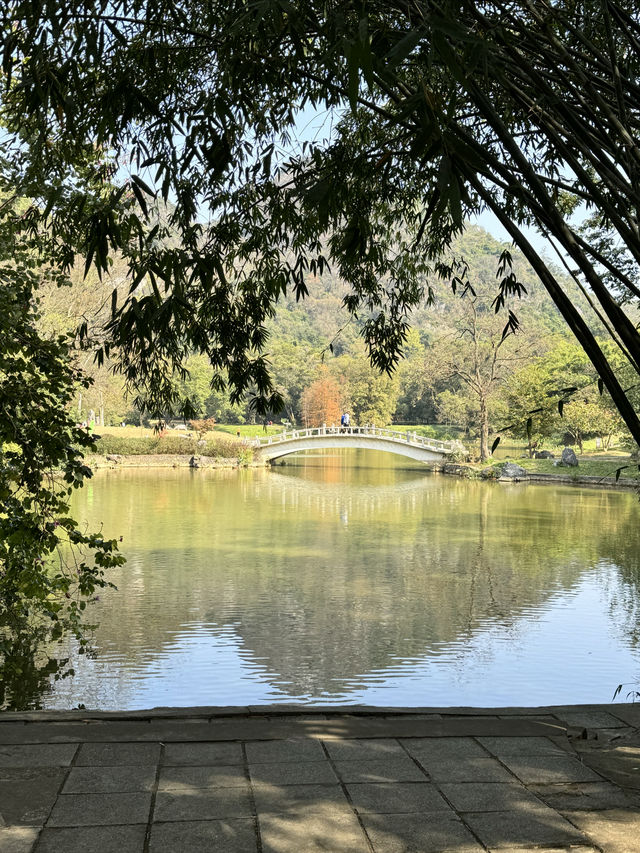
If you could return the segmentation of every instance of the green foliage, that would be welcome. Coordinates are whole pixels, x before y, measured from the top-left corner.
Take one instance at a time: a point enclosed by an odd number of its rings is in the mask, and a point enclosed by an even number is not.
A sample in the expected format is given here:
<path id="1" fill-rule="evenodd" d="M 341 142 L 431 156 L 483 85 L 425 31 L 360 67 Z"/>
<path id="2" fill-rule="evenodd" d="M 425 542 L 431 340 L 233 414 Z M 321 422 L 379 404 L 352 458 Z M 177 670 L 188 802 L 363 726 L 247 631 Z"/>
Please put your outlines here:
<path id="1" fill-rule="evenodd" d="M 273 435 L 282 432 L 283 428 L 283 424 L 276 424 L 266 425 L 266 429 L 264 424 L 216 424 L 215 430 L 231 435 L 246 438 L 261 436 L 266 434 Z"/>
<path id="2" fill-rule="evenodd" d="M 160 0 L 124 0 L 113 8 L 70 2 L 55 16 L 44 0 L 17 0 L 11 7 L 11 26 L 1 46 L 6 158 L 2 171 L 4 185 L 33 200 L 22 225 L 34 233 L 46 226 L 51 251 L 66 267 L 79 255 L 85 268 L 106 276 L 115 255 L 125 259 L 130 287 L 116 288 L 102 342 L 102 354 L 114 353 L 139 403 L 161 413 L 178 402 L 173 377 L 192 352 L 204 354 L 213 366 L 215 389 L 230 386 L 233 403 L 255 390 L 260 415 L 282 406 L 266 356 L 270 321 L 282 300 L 303 298 L 331 267 L 345 284 L 344 306 L 364 340 L 372 365 L 387 373 L 395 367 L 407 339 L 409 314 L 431 290 L 428 272 L 465 285 L 464 265 L 441 260 L 468 217 L 488 208 L 520 246 L 604 382 L 632 432 L 640 440 L 640 424 L 599 342 L 552 264 L 531 246 L 525 228 L 532 225 L 554 237 L 573 275 L 637 375 L 640 363 L 640 336 L 619 302 L 640 297 L 627 263 L 603 249 L 603 233 L 577 232 L 569 217 L 581 202 L 599 211 L 601 226 L 635 263 L 640 256 L 635 216 L 638 205 L 637 154 L 633 140 L 638 136 L 636 16 L 624 3 L 556 4 L 446 2 L 419 8 L 392 0 L 347 1 L 338 8 L 312 0 L 287 10 L 279 0 L 217 1 L 167 8 Z M 328 112 L 332 132 L 314 141 L 295 139 L 297 115 L 309 105 Z M 506 251 L 499 264 L 495 306 L 525 291 Z M 511 311 L 502 319 L 515 328 L 519 318 Z M 123 174 L 124 151 L 132 174 Z"/>
<path id="3" fill-rule="evenodd" d="M 373 369 L 362 352 L 359 352 L 360 357 L 342 356 L 334 362 L 331 369 L 334 375 L 338 376 L 343 396 L 342 406 L 350 411 L 352 424 L 369 425 L 383 426 L 391 422 L 396 407 L 398 395 L 398 384 L 397 377 L 390 377 Z"/>
<path id="4" fill-rule="evenodd" d="M 249 465 L 253 460 L 253 452 L 251 448 L 243 447 L 238 451 L 238 457 L 237 455 L 239 465 L 245 467 Z"/>
<path id="5" fill-rule="evenodd" d="M 401 424 L 394 424 L 393 429 L 400 431 L 409 431 L 414 432 L 419 436 L 434 438 L 441 440 L 461 440 L 463 436 L 462 432 L 459 428 L 440 425 L 423 425 Z"/>
<path id="6" fill-rule="evenodd" d="M 585 438 L 598 435 L 607 447 L 613 435 L 625 435 L 625 427 L 607 392 L 599 393 L 595 372 L 580 347 L 565 338 L 556 337 L 546 353 L 513 373 L 506 382 L 505 395 L 509 422 L 503 430 L 518 438 L 527 438 L 531 452 L 536 444 L 552 436 L 563 442 L 564 435 L 581 449 Z"/>
<path id="7" fill-rule="evenodd" d="M 25 702 L 32 683 L 57 672 L 57 663 L 46 658 L 38 664 L 38 650 L 70 629 L 84 644 L 83 621 L 85 608 L 98 590 L 108 584 L 105 570 L 123 563 L 115 540 L 106 538 L 102 532 L 84 531 L 69 515 L 70 496 L 92 473 L 84 463 L 82 451 L 90 447 L 93 439 L 75 426 L 67 411 L 79 383 L 87 387 L 88 382 L 70 365 L 70 340 L 64 336 L 42 338 L 33 306 L 39 283 L 50 274 L 38 261 L 31 247 L 12 238 L 13 209 L 5 206 L 0 240 L 0 450 L 0 693 L 0 706 Z"/>

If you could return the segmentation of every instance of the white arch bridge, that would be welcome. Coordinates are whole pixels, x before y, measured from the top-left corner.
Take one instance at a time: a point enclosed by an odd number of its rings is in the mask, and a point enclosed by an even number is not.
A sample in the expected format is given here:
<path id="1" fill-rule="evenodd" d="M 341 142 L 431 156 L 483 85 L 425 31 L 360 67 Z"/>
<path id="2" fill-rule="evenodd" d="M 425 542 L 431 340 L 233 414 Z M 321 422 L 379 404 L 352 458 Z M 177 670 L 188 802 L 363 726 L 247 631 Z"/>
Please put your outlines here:
<path id="1" fill-rule="evenodd" d="M 458 441 L 443 441 L 418 435 L 413 431 L 402 432 L 384 428 L 351 426 L 347 427 L 323 427 L 284 431 L 277 435 L 257 438 L 250 443 L 266 462 L 294 453 L 303 451 L 328 448 L 360 448 L 395 453 L 426 463 L 442 460 L 454 454 L 466 454 L 464 446 Z"/>

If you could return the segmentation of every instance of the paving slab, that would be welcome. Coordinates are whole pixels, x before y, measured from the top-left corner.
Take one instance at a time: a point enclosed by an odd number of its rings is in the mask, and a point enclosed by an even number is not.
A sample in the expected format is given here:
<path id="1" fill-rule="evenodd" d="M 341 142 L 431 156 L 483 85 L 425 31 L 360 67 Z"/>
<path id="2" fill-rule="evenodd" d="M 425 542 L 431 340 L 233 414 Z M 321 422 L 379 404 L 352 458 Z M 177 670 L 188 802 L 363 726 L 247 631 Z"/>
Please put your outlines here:
<path id="1" fill-rule="evenodd" d="M 159 743 L 132 743 L 123 742 L 119 743 L 84 743 L 80 748 L 74 765 L 81 766 L 94 766 L 127 765 L 135 766 L 146 765 L 156 765 L 160 759 L 161 748 Z"/>
<path id="2" fill-rule="evenodd" d="M 640 853 L 640 813 L 636 810 L 615 809 L 611 810 L 592 812 L 567 812 L 566 817 L 607 853 Z"/>
<path id="3" fill-rule="evenodd" d="M 335 761 L 354 760 L 365 760 L 395 758 L 405 758 L 405 750 L 395 738 L 380 738 L 378 739 L 358 739 L 326 740 L 325 746 L 330 757 Z"/>
<path id="4" fill-rule="evenodd" d="M 544 737 L 482 737 L 477 740 L 488 752 L 497 757 L 555 755 L 564 755 L 566 751 L 548 738 Z"/>
<path id="5" fill-rule="evenodd" d="M 266 740 L 276 740 L 288 738 L 362 738 L 492 736 L 561 736 L 567 727 L 558 720 L 542 720 L 530 719 L 526 716 L 504 719 L 481 716 L 406 719 L 402 716 L 391 718 L 344 716 L 325 719 L 313 716 L 300 718 L 262 719 L 258 717 L 212 718 L 210 722 L 195 721 L 192 725 L 185 725 L 183 720 L 157 720 L 152 724 L 147 720 L 100 720 L 82 723 L 64 722 L 32 722 L 25 726 L 0 723 L 0 744 L 110 742 L 164 742 Z"/>
<path id="6" fill-rule="evenodd" d="M 593 811 L 617 808 L 640 808 L 640 795 L 635 796 L 608 782 L 564 783 L 540 785 L 529 785 L 528 788 L 550 806 L 561 812 L 569 810 L 578 810 Z"/>
<path id="7" fill-rule="evenodd" d="M 640 727 L 640 703 L 627 703 L 623 704 L 616 704 L 609 707 L 609 712 L 618 719 L 625 723 L 627 725 L 635 727 Z"/>
<path id="8" fill-rule="evenodd" d="M 325 761 L 293 762 L 275 762 L 249 765 L 250 779 L 255 783 L 263 783 L 275 785 L 328 784 L 335 784 L 339 781 L 329 762 Z"/>
<path id="9" fill-rule="evenodd" d="M 51 827 L 105 825 L 120 825 L 146 823 L 149 815 L 151 795 L 147 793 L 104 793 L 100 794 L 63 794 L 59 796 L 54 806 L 47 824 Z"/>
<path id="10" fill-rule="evenodd" d="M 29 825 L 42 826 L 47 820 L 67 772 L 66 768 L 5 768 L 0 773 L 0 825 Z"/>
<path id="11" fill-rule="evenodd" d="M 517 848 L 517 853 L 542 853 L 567 853 L 568 850 L 571 853 L 601 853 L 600 849 L 590 845 L 588 846 L 570 844 L 568 847 L 566 846 L 559 847 L 546 845 L 542 848 L 538 846 L 533 847 L 527 846 Z M 489 853 L 493 853 L 500 848 L 492 848 Z"/>
<path id="12" fill-rule="evenodd" d="M 249 783 L 248 777 L 244 766 L 225 765 L 212 767 L 201 765 L 194 766 L 166 766 L 161 769 L 158 786 L 158 791 L 168 791 L 175 790 L 186 792 L 195 788 L 226 787 L 234 787 L 247 788 Z"/>
<path id="13" fill-rule="evenodd" d="M 45 828 L 42 832 L 36 848 L 36 853 L 140 853 L 144 847 L 146 824 L 139 825 L 74 827 L 60 828 Z"/>
<path id="14" fill-rule="evenodd" d="M 70 765 L 77 751 L 77 746 L 70 744 L 44 744 L 40 745 L 26 744 L 0 745 L 0 767 L 6 768 L 29 767 L 57 767 Z"/>
<path id="15" fill-rule="evenodd" d="M 380 759 L 365 761 L 338 761 L 334 762 L 335 769 L 342 780 L 346 783 L 376 783 L 425 782 L 428 777 L 407 754 L 399 758 Z"/>
<path id="16" fill-rule="evenodd" d="M 488 758 L 487 750 L 481 746 L 479 742 L 469 737 L 444 737 L 442 738 L 423 738 L 403 739 L 401 743 L 408 753 L 420 760 L 424 758 L 436 761 L 452 761 L 469 758 Z"/>
<path id="17" fill-rule="evenodd" d="M 170 743 L 165 746 L 163 762 L 166 765 L 186 765 L 190 766 L 201 765 L 214 765 L 218 766 L 225 765 L 239 765 L 243 763 L 243 755 L 241 743 L 221 742 L 202 742 L 200 743 Z"/>
<path id="18" fill-rule="evenodd" d="M 73 767 L 69 772 L 62 790 L 64 794 L 97 793 L 122 793 L 151 791 L 155 782 L 156 768 L 152 766 L 135 766 L 123 765 L 121 766 L 87 766 Z"/>
<path id="19" fill-rule="evenodd" d="M 514 781 L 514 776 L 497 760 L 490 757 L 484 758 L 458 758 L 453 760 L 424 758 L 419 760 L 420 764 L 431 778 L 438 782 L 509 782 Z"/>
<path id="20" fill-rule="evenodd" d="M 611 729 L 625 727 L 626 723 L 607 711 L 596 709 L 576 709 L 569 711 L 563 712 L 563 720 L 570 726 L 580 727 L 590 729 Z"/>
<path id="21" fill-rule="evenodd" d="M 564 734 L 566 727 L 558 720 L 538 720 L 525 717 L 506 719 L 483 716 L 455 717 L 451 716 L 440 719 L 408 719 L 403 717 L 378 719 L 372 718 L 344 718 L 339 725 L 331 719 L 323 724 L 320 720 L 312 724 L 299 723 L 310 735 L 344 738 L 375 737 L 417 738 L 422 737 L 469 737 L 492 736 L 551 736 Z"/>
<path id="22" fill-rule="evenodd" d="M 601 777 L 578 760 L 570 756 L 542 755 L 532 755 L 528 756 L 503 756 L 502 760 L 515 776 L 525 783 L 530 784 L 592 781 L 601 781 Z"/>
<path id="23" fill-rule="evenodd" d="M 255 806 L 259 816 L 265 814 L 303 813 L 316 814 L 329 814 L 341 812 L 353 813 L 351 807 L 340 785 L 312 785 L 280 786 L 265 784 L 258 784 L 253 787 Z"/>
<path id="24" fill-rule="evenodd" d="M 469 812 L 464 814 L 464 821 L 473 831 L 478 838 L 492 850 L 510 850 L 524 846 L 584 843 L 586 839 L 583 833 L 552 809 L 542 805 L 532 806 L 519 806 L 516 811 Z"/>
<path id="25" fill-rule="evenodd" d="M 269 763 L 322 761 L 327 760 L 320 741 L 300 738 L 296 739 L 288 739 L 260 742 L 250 742 L 246 744 L 247 759 L 250 765 L 261 763 Z"/>
<path id="26" fill-rule="evenodd" d="M 362 821 L 376 853 L 480 853 L 485 849 L 480 845 L 466 826 L 452 814 L 440 811 L 417 814 L 362 814 Z"/>
<path id="27" fill-rule="evenodd" d="M 576 743 L 576 747 L 582 761 L 593 770 L 608 780 L 625 788 L 640 790 L 640 744 L 629 744 L 623 743 L 617 744 L 593 745 L 586 743 Z"/>
<path id="28" fill-rule="evenodd" d="M 239 819 L 196 821 L 183 821 L 175 823 L 155 823 L 151 829 L 149 853 L 198 853 L 203 850 L 209 853 L 258 853 L 258 844 L 254 818 L 241 818 Z M 142 846 L 136 850 L 142 851 Z"/>
<path id="29" fill-rule="evenodd" d="M 346 785 L 350 801 L 358 813 L 375 813 L 379 814 L 392 813 L 396 814 L 441 811 L 451 812 L 451 808 L 444 799 L 436 786 L 428 782 L 419 782 L 415 783 L 378 783 L 350 784 Z"/>
<path id="30" fill-rule="evenodd" d="M 353 813 L 345 812 L 321 812 L 323 813 L 263 814 L 259 816 L 259 822 L 263 853 L 321 853 L 370 853 L 370 847 L 359 822 Z"/>
<path id="31" fill-rule="evenodd" d="M 186 791 L 162 791 L 157 794 L 154 813 L 154 822 L 161 822 L 211 820 L 252 817 L 253 813 L 248 784 L 246 787 L 207 788 L 193 788 Z"/>
<path id="32" fill-rule="evenodd" d="M 23 727 L 8 725 L 0 725 L 0 743 L 9 744 L 19 743 L 38 744 L 77 743 L 97 741 L 128 741 L 132 742 L 156 739 L 152 729 L 148 722 L 96 721 L 92 723 L 70 723 L 61 722 L 41 723 L 33 722 Z"/>
<path id="33" fill-rule="evenodd" d="M 0 850 L 4 853 L 30 853 L 33 849 L 39 833 L 39 828 L 28 826 L 0 826 Z"/>
<path id="34" fill-rule="evenodd" d="M 458 812 L 489 812 L 524 809 L 543 805 L 540 799 L 515 780 L 509 783 L 481 783 L 477 782 L 457 783 L 445 783 L 440 785 L 440 789 L 446 798 Z"/>

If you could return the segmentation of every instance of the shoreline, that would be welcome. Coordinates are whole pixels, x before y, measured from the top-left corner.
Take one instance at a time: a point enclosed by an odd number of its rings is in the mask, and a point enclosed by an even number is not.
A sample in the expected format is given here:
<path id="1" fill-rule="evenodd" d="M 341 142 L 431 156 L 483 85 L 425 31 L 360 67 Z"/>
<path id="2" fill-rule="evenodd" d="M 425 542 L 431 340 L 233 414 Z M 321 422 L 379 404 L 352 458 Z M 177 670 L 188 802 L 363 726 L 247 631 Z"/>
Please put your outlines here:
<path id="1" fill-rule="evenodd" d="M 240 720 L 248 718 L 276 717 L 297 719 L 301 717 L 314 718 L 348 716 L 354 718 L 367 718 L 376 717 L 409 719 L 415 717 L 460 719 L 466 717 L 491 718 L 530 717 L 537 719 L 554 716 L 587 717 L 605 714 L 616 717 L 619 726 L 631 726 L 640 728 L 640 704 L 628 701 L 604 703 L 600 702 L 548 704 L 527 706 L 512 705 L 504 706 L 393 706 L 361 704 L 310 704 L 302 702 L 201 706 L 156 706 L 149 708 L 114 710 L 88 709 L 0 711 L 0 722 L 30 723 L 45 722 L 53 723 L 78 722 L 89 724 L 93 721 L 125 721 L 182 720 L 186 718 L 196 718 L 208 721 L 230 719 Z M 581 724 L 572 720 L 573 727 Z"/>
<path id="2" fill-rule="evenodd" d="M 92 454 L 85 456 L 85 461 L 92 470 L 102 470 L 107 469 L 116 470 L 120 468 L 191 468 L 195 470 L 202 468 L 220 469 L 258 467 L 265 467 L 266 463 L 260 460 L 242 461 L 237 457 L 217 457 L 197 456 L 198 464 L 193 466 L 190 461 L 195 454 Z"/>
<path id="3" fill-rule="evenodd" d="M 267 461 L 255 459 L 248 462 L 242 461 L 237 457 L 214 457 L 198 456 L 197 466 L 190 465 L 193 454 L 112 454 L 103 455 L 93 454 L 84 458 L 91 470 L 115 470 L 127 468 L 170 468 L 217 469 L 260 468 L 271 467 Z M 640 488 L 640 480 L 621 477 L 616 481 L 615 477 L 605 477 L 581 474 L 529 473 L 521 477 L 494 477 L 482 476 L 484 470 L 469 464 L 442 462 L 424 466 L 430 473 L 472 480 L 482 480 L 503 483 L 525 483 L 585 486 L 596 488 L 620 490 L 632 490 Z"/>
<path id="4" fill-rule="evenodd" d="M 577 473 L 573 474 L 557 473 L 528 472 L 522 476 L 491 476 L 485 473 L 491 471 L 491 468 L 479 468 L 471 464 L 443 462 L 435 464 L 431 470 L 435 472 L 450 476 L 455 476 L 465 479 L 482 480 L 503 483 L 530 483 L 565 485 L 588 486 L 606 489 L 613 489 L 632 490 L 640 487 L 640 480 L 630 478 L 620 477 L 616 480 L 615 476 L 602 476 Z M 509 459 L 499 461 L 519 463 L 516 460 Z"/>

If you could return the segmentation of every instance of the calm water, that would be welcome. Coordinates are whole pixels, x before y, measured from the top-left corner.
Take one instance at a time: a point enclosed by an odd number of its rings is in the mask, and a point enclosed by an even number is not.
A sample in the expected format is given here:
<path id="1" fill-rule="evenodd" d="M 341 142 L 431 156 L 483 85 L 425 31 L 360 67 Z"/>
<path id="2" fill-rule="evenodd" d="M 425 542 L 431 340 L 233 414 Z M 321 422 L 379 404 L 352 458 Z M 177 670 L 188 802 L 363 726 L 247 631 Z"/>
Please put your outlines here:
<path id="1" fill-rule="evenodd" d="M 633 494 L 563 487 L 478 483 L 430 475 L 390 455 L 353 451 L 331 456 L 289 457 L 287 465 L 268 470 L 214 471 L 175 469 L 103 471 L 79 494 L 75 511 L 93 527 L 103 522 L 107 535 L 123 535 L 128 564 L 114 575 L 119 590 L 105 592 L 90 614 L 100 624 L 95 634 L 95 654 L 75 660 L 76 677 L 56 683 L 43 706 L 129 709 L 168 705 L 214 705 L 274 702 L 365 703 L 384 705 L 527 705 L 610 700 L 617 683 L 639 678 L 640 505 Z"/>

